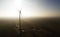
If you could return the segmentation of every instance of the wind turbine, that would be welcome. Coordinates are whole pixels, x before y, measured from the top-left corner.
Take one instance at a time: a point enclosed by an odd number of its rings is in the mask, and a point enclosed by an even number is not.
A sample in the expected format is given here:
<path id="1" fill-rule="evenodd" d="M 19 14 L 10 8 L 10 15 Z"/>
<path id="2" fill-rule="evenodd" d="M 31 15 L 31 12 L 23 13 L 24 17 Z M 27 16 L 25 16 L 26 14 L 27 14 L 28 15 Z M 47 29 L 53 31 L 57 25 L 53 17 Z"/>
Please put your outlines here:
<path id="1" fill-rule="evenodd" d="M 18 33 L 19 37 L 22 37 L 22 33 L 21 24 L 21 9 L 19 12 L 19 35 Z"/>
<path id="2" fill-rule="evenodd" d="M 21 9 L 19 12 L 19 37 L 22 37 L 22 33 L 25 31 L 23 30 L 21 24 L 22 26 L 22 18 Z"/>
<path id="3" fill-rule="evenodd" d="M 22 37 L 22 33 L 21 24 L 21 9 L 19 12 L 19 24 L 16 25 L 17 31 L 18 31 L 18 35 L 16 36 L 21 37 Z"/>

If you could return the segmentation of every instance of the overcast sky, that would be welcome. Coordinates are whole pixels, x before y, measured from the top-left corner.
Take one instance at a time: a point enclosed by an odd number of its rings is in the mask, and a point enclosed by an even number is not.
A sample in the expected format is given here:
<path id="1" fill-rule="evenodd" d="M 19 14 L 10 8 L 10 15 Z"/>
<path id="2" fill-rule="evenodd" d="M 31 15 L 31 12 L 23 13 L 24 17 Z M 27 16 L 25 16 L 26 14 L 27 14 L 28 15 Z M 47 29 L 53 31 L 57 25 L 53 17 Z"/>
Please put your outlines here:
<path id="1" fill-rule="evenodd" d="M 60 10 L 60 0 L 53 0 L 55 1 L 51 0 L 24 0 L 23 4 L 24 2 L 24 8 L 25 6 L 28 7 L 26 6 L 31 7 L 34 9 L 35 8 L 40 11 L 42 11 L 39 9 L 48 10 L 52 10 L 53 11 Z"/>
<path id="2" fill-rule="evenodd" d="M 18 12 L 21 6 L 21 0 L 0 0 L 0 17 L 18 17 Z"/>
<path id="3" fill-rule="evenodd" d="M 18 0 L 0 0 L 0 17 L 5 16 L 9 16 L 7 17 L 11 16 L 18 16 L 18 12 L 20 9 L 22 5 L 22 12 L 25 13 L 25 12 L 29 13 L 42 15 L 45 13 L 45 14 L 50 15 L 48 14 L 53 15 L 54 14 L 55 15 L 59 15 L 60 13 L 60 0 L 52 0 L 54 1 L 50 0 L 22 0 L 24 1 Z M 50 14 L 51 12 L 53 14 Z M 22 2 L 22 3 L 21 4 L 21 2 Z M 40 13 L 41 14 L 39 14 L 39 13 Z M 14 14 L 15 15 L 13 15 L 13 14 Z"/>
<path id="4" fill-rule="evenodd" d="M 58 15 L 58 16 L 60 15 L 60 0 L 24 0 L 24 2 L 23 2 L 24 4 L 23 4 L 23 10 L 24 12 L 31 12 L 32 14 L 37 14 L 36 16 L 38 16 L 41 15 L 44 16 L 47 15 L 47 16 L 55 16 Z M 44 15 L 44 14 L 46 14 Z"/>

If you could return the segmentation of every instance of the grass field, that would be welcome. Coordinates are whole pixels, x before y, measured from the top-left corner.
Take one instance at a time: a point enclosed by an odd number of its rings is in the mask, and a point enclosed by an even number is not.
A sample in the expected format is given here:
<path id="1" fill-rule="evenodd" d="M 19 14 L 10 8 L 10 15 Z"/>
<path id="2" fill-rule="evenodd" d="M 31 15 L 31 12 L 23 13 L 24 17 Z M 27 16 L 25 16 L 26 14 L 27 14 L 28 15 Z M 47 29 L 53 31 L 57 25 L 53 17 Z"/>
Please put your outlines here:
<path id="1" fill-rule="evenodd" d="M 21 28 L 25 31 L 23 32 L 22 33 L 22 37 L 59 37 L 60 35 L 60 18 L 31 18 L 29 19 L 22 19 L 22 23 Z M 16 24 L 18 24 L 18 19 L 13 20 L 11 19 L 6 20 L 8 19 L 1 19 L 0 22 L 0 37 L 18 37 L 18 32 L 16 30 Z"/>

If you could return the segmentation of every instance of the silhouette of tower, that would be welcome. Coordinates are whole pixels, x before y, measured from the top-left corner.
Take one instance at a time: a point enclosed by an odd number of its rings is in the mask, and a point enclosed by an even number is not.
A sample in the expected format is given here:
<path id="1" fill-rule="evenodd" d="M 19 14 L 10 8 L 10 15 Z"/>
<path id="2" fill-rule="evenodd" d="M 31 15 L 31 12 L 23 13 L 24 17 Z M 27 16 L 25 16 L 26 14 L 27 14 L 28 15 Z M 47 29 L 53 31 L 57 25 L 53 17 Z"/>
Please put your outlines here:
<path id="1" fill-rule="evenodd" d="M 22 37 L 22 33 L 21 24 L 21 9 L 19 12 L 19 37 Z"/>

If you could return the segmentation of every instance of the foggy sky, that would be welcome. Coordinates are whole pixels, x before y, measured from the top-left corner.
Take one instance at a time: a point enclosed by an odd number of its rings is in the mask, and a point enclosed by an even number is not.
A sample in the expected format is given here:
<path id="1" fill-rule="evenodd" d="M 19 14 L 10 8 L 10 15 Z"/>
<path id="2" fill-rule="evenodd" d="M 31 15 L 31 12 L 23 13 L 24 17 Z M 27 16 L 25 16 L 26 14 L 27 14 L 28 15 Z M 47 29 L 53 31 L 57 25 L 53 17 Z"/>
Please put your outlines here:
<path id="1" fill-rule="evenodd" d="M 23 10 L 25 10 L 27 12 L 28 9 L 32 14 L 36 14 L 36 16 L 42 15 L 43 16 L 47 15 L 48 16 L 60 16 L 60 1 L 58 0 L 24 0 L 23 4 L 24 2 L 23 6 Z"/>
<path id="2" fill-rule="evenodd" d="M 19 0 L 0 0 L 0 17 L 18 17 L 18 12 L 21 6 L 21 1 Z"/>
<path id="3" fill-rule="evenodd" d="M 45 16 L 45 15 L 59 15 L 60 14 L 60 1 L 59 0 L 53 0 L 53 1 L 52 0 L 23 0 L 23 1 L 20 1 L 20 0 L 0 0 L 0 18 L 1 16 L 6 16 L 9 15 L 10 16 L 11 13 L 11 17 L 13 14 L 16 14 L 14 16 L 17 16 L 18 17 L 18 10 L 20 10 L 20 6 L 22 8 L 22 12 L 29 12 L 35 15 L 35 16 L 38 15 L 39 16 L 39 15 L 44 15 Z M 19 3 L 22 2 L 22 3 Z M 46 14 L 44 15 L 44 14 Z M 21 4 L 21 5 L 20 5 Z M 22 7 L 21 6 L 22 6 Z"/>

